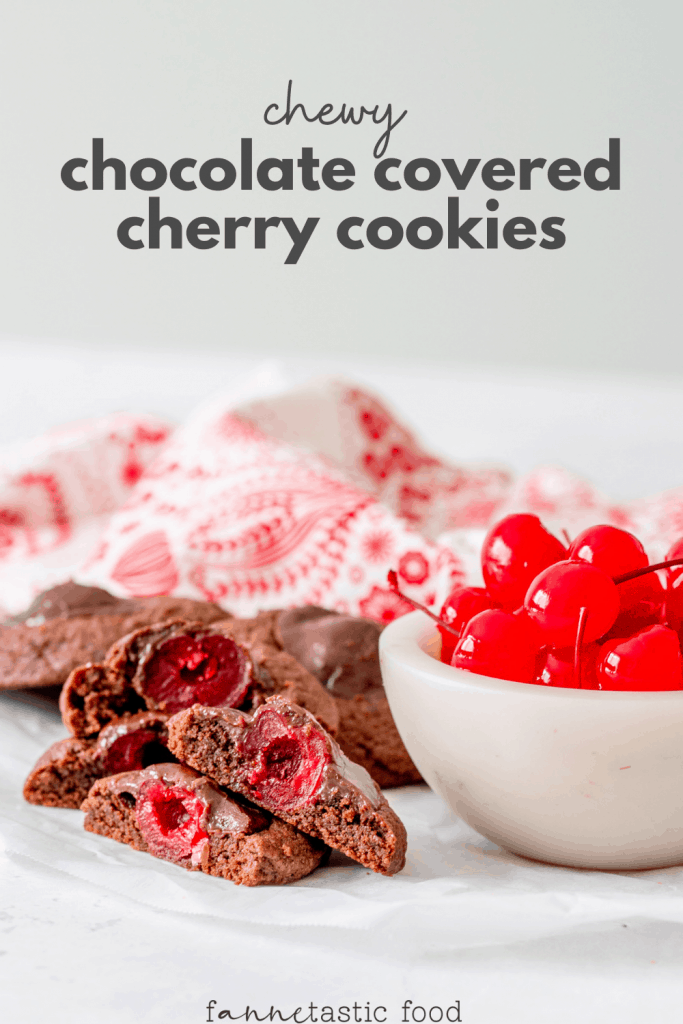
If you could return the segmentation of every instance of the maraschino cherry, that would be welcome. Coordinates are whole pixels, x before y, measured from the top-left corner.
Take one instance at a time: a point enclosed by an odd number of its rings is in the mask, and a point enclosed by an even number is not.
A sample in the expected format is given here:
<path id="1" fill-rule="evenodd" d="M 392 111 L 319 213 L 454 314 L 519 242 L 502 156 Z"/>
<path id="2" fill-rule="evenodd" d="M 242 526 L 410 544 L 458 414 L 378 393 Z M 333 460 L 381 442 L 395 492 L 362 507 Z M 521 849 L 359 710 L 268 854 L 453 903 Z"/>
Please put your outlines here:
<path id="1" fill-rule="evenodd" d="M 607 635 L 606 639 L 629 636 L 651 625 L 663 624 L 666 617 L 666 592 L 658 576 L 654 573 L 621 583 L 618 587 L 620 599 L 620 611 L 617 619 Z"/>
<path id="2" fill-rule="evenodd" d="M 208 810 L 207 806 L 195 793 L 180 785 L 169 786 L 160 780 L 146 782 L 141 789 L 137 799 L 135 813 L 136 822 L 145 840 L 154 854 L 161 857 L 191 858 L 197 864 L 203 848 L 209 839 L 203 825 Z"/>
<path id="3" fill-rule="evenodd" d="M 542 630 L 547 645 L 557 647 L 569 647 L 576 639 L 581 609 L 587 609 L 582 639 L 587 643 L 596 640 L 607 632 L 616 620 L 619 610 L 619 595 L 616 585 L 607 573 L 586 563 L 566 560 L 550 566 L 541 572 L 532 582 L 525 597 L 524 606 L 527 614 Z"/>
<path id="4" fill-rule="evenodd" d="M 649 566 L 649 561 L 643 545 L 634 535 L 625 530 L 607 524 L 600 524 L 588 528 L 576 537 L 569 549 L 570 560 L 583 561 L 603 570 L 612 578 Z M 661 623 L 664 617 L 665 593 L 659 578 L 653 573 L 619 585 L 620 609 L 619 614 L 609 633 L 609 637 L 622 637 L 631 635 L 649 625 Z"/>
<path id="5" fill-rule="evenodd" d="M 243 700 L 251 682 L 251 666 L 245 650 L 228 637 L 217 635 L 183 635 L 167 639 L 151 657 L 144 670 L 144 676 L 139 686 L 149 708 L 172 714 L 198 703 L 208 706 L 236 706 Z"/>
<path id="6" fill-rule="evenodd" d="M 602 690 L 643 691 L 677 690 L 683 688 L 683 663 L 678 637 L 675 631 L 663 625 L 655 625 L 642 630 L 632 637 L 610 641 L 604 645 L 596 669 L 597 688 Z"/>
<path id="7" fill-rule="evenodd" d="M 442 606 L 439 617 L 442 621 L 456 630 L 457 634 L 445 629 L 443 625 L 439 624 L 438 628 L 442 638 L 441 661 L 450 664 L 457 643 L 463 629 L 474 615 L 482 611 L 492 608 L 494 604 L 484 588 L 476 587 L 471 587 L 460 585 L 453 589 Z"/>
<path id="8" fill-rule="evenodd" d="M 481 563 L 488 589 L 457 587 L 445 602 L 441 617 L 398 590 L 398 577 L 393 570 L 387 575 L 393 590 L 437 622 L 443 641 L 444 661 L 455 644 L 451 665 L 482 675 L 527 683 L 587 689 L 660 690 L 683 689 L 683 671 L 680 647 L 676 630 L 663 625 L 664 591 L 655 572 L 667 570 L 666 610 L 670 624 L 683 631 L 683 538 L 672 547 L 666 560 L 651 566 L 641 543 L 629 532 L 602 523 L 583 532 L 570 544 L 569 559 L 559 541 L 546 531 L 535 515 L 508 516 L 490 530 L 484 544 Z M 468 618 L 478 601 L 490 605 Z M 519 588 L 530 578 L 521 608 Z"/>
<path id="9" fill-rule="evenodd" d="M 669 626 L 678 632 L 683 627 L 683 565 L 666 569 L 667 584 L 666 589 L 666 620 Z M 679 538 L 672 546 L 667 554 L 666 559 L 671 560 L 683 557 L 683 538 Z"/>
<path id="10" fill-rule="evenodd" d="M 468 670 L 482 675 L 519 682 L 532 682 L 535 676 L 536 660 L 541 642 L 538 629 L 524 614 L 518 615 L 499 609 L 490 609 L 481 612 L 473 617 L 466 626 L 455 650 L 451 664 L 455 667 Z"/>
<path id="11" fill-rule="evenodd" d="M 595 670 L 596 662 L 602 648 L 596 643 L 583 644 L 579 655 L 578 674 L 577 669 L 575 648 L 546 648 L 538 662 L 535 683 L 543 685 L 566 688 L 596 689 Z"/>
<path id="12" fill-rule="evenodd" d="M 241 750 L 251 762 L 246 780 L 253 789 L 253 795 L 269 809 L 278 811 L 287 809 L 312 800 L 321 782 L 323 773 L 331 757 L 321 733 L 307 727 L 302 729 L 294 729 L 276 709 L 262 706 L 258 711 L 251 728 L 246 731 L 240 742 Z"/>
<path id="13" fill-rule="evenodd" d="M 117 774 L 121 772 L 144 769 L 151 764 L 167 762 L 173 760 L 172 756 L 162 743 L 157 733 L 151 730 L 140 729 L 117 736 L 106 748 L 102 756 L 103 767 L 107 774 Z"/>
<path id="14" fill-rule="evenodd" d="M 578 535 L 570 545 L 568 555 L 569 559 L 584 561 L 604 570 L 607 574 L 613 577 L 648 565 L 649 561 L 643 545 L 634 535 L 622 529 L 604 524 L 599 524 L 588 528 Z"/>
<path id="15" fill-rule="evenodd" d="M 486 588 L 492 600 L 507 610 L 513 611 L 521 606 L 529 585 L 543 569 L 567 557 L 567 553 L 561 542 L 546 530 L 537 516 L 526 514 L 514 514 L 505 517 L 490 529 L 483 543 L 481 563 Z"/>

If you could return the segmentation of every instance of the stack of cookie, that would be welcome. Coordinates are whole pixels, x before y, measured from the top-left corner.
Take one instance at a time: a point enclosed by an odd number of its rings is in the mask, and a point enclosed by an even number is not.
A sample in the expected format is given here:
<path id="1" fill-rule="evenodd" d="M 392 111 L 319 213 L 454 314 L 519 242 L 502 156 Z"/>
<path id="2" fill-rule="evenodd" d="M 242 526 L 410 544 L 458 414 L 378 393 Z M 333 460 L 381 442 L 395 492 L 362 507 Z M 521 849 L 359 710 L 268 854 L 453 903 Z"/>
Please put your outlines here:
<path id="1" fill-rule="evenodd" d="M 285 883 L 307 875 L 333 847 L 375 871 L 392 875 L 404 865 L 406 832 L 377 787 L 420 780 L 395 730 L 381 686 L 377 655 L 378 625 L 315 608 L 263 613 L 252 619 L 233 619 L 215 605 L 159 599 L 123 603 L 104 592 L 69 584 L 42 595 L 25 616 L 2 627 L 17 651 L 23 646 L 27 685 L 53 685 L 68 671 L 59 702 L 70 737 L 51 746 L 30 773 L 23 792 L 29 802 L 50 806 L 83 807 L 86 828 L 185 866 L 249 885 Z M 156 617 L 149 604 L 152 600 L 167 602 Z M 10 686 L 21 679 L 15 665 Z"/>

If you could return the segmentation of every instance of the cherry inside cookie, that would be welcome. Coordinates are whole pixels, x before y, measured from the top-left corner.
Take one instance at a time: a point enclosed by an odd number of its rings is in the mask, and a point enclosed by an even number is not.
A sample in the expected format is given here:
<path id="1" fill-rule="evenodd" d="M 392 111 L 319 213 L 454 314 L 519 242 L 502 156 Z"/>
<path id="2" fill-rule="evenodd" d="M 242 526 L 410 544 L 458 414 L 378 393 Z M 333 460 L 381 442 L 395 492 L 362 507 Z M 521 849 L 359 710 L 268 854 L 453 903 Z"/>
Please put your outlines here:
<path id="1" fill-rule="evenodd" d="M 142 687 L 148 706 L 172 714 L 198 703 L 208 706 L 238 706 L 244 698 L 251 680 L 251 667 L 245 652 L 229 637 L 210 635 L 201 637 L 181 636 L 172 637 L 161 645 L 146 665 Z"/>
<path id="2" fill-rule="evenodd" d="M 332 758 L 322 734 L 314 730 L 296 729 L 289 726 L 282 715 L 269 707 L 261 712 L 242 742 L 242 752 L 251 762 L 251 768 L 247 776 L 247 782 L 254 787 L 254 797 L 273 810 L 283 810 L 305 803 L 314 796 L 321 782 L 323 771 Z"/>
<path id="3" fill-rule="evenodd" d="M 206 803 L 194 793 L 180 785 L 167 785 L 162 781 L 150 781 L 141 788 L 137 798 L 135 813 L 136 822 L 151 851 L 156 855 L 167 859 L 190 860 L 194 865 L 200 861 L 203 848 L 208 840 L 208 834 L 202 826 L 208 810 Z"/>
<path id="4" fill-rule="evenodd" d="M 167 749 L 160 740 L 157 731 L 140 729 L 120 736 L 107 746 L 103 759 L 103 767 L 106 775 L 111 775 L 126 771 L 142 769 L 156 763 L 168 761 L 170 756 Z"/>

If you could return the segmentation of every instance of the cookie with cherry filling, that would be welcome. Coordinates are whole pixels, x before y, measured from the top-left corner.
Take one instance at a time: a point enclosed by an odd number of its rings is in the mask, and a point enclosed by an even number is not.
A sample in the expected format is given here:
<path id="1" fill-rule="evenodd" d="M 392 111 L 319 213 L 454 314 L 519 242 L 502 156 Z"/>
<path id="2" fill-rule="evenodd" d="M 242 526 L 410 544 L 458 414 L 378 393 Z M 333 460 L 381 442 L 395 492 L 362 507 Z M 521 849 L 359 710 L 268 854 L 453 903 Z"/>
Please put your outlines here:
<path id="1" fill-rule="evenodd" d="M 196 705 L 173 716 L 168 723 L 169 747 L 178 759 L 296 827 L 377 872 L 391 875 L 403 869 L 407 842 L 405 828 L 365 769 L 349 761 L 329 734 L 311 714 L 280 696 L 273 696 L 250 715 L 231 708 L 212 708 Z"/>
<path id="2" fill-rule="evenodd" d="M 207 778 L 182 765 L 161 763 L 140 771 L 127 772 L 102 779 L 94 784 L 82 806 L 85 829 L 117 841 L 190 870 L 197 870 L 249 886 L 286 884 L 308 875 L 321 861 L 327 852 L 323 844 L 311 839 L 284 822 L 247 804 L 222 790 Z"/>
<path id="3" fill-rule="evenodd" d="M 125 771 L 142 769 L 156 763 L 176 760 L 167 748 L 166 715 L 153 712 L 145 712 L 137 715 L 116 719 L 103 729 L 96 738 L 81 739 L 72 737 L 54 743 L 37 762 L 27 778 L 23 791 L 24 797 L 29 803 L 52 807 L 79 808 L 96 780 Z"/>
<path id="4" fill-rule="evenodd" d="M 167 619 L 182 618 L 208 623 L 226 619 L 230 616 L 215 604 L 176 597 L 154 597 L 131 600 L 120 599 L 100 588 L 82 586 L 71 581 L 41 593 L 26 611 L 0 625 L 0 689 L 41 688 L 61 686 L 73 669 L 84 663 L 101 661 L 112 644 L 121 637 L 141 627 Z"/>
<path id="5" fill-rule="evenodd" d="M 338 725 L 338 713 L 333 697 L 292 656 L 283 651 L 238 642 L 231 620 L 207 626 L 200 623 L 175 620 L 146 627 L 130 634 L 113 645 L 102 662 L 85 664 L 72 672 L 61 694 L 60 707 L 65 724 L 71 733 L 80 738 L 93 737 L 113 719 L 146 710 L 169 715 L 197 703 L 215 707 L 235 707 L 251 711 L 274 693 L 282 693 L 306 707 L 334 733 Z"/>

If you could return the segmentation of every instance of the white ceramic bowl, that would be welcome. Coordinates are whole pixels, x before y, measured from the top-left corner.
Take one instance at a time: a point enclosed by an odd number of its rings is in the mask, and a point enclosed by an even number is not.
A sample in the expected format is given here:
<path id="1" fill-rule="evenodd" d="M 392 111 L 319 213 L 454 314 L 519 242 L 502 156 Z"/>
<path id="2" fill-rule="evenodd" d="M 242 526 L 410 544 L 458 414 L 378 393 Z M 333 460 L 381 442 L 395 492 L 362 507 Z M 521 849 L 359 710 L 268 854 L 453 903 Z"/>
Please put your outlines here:
<path id="1" fill-rule="evenodd" d="M 519 683 L 484 677 L 439 662 L 440 638 L 433 621 L 416 611 L 391 623 L 381 635 L 380 650 L 382 672 L 392 713 L 407 748 L 426 781 L 460 817 L 486 837 L 516 853 L 551 863 L 597 869 L 638 869 L 683 864 L 683 691 L 638 693 L 585 691 Z"/>

